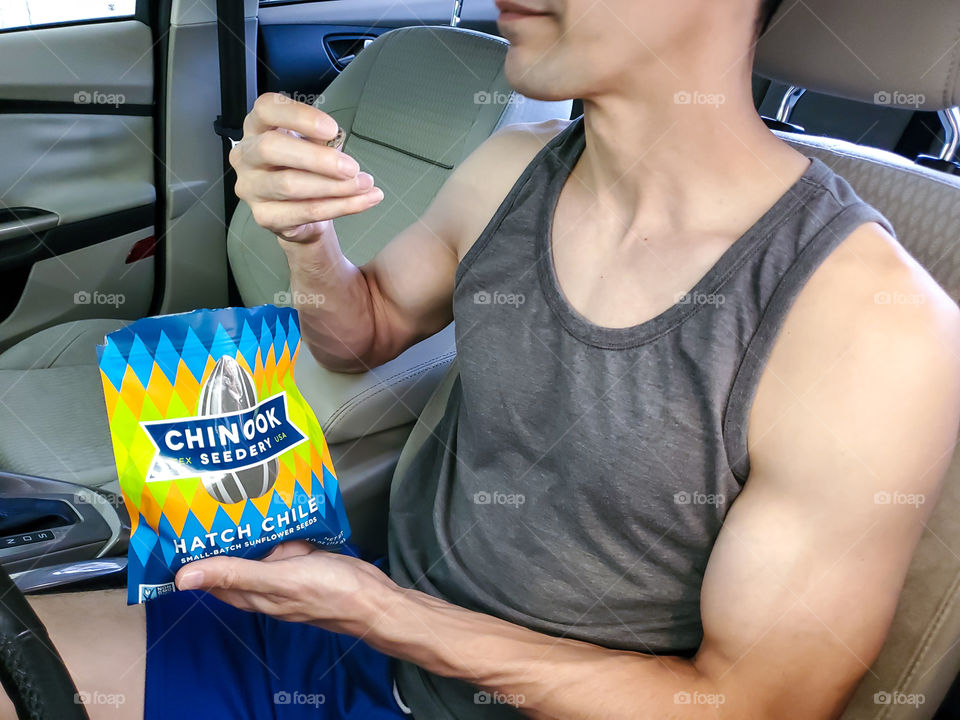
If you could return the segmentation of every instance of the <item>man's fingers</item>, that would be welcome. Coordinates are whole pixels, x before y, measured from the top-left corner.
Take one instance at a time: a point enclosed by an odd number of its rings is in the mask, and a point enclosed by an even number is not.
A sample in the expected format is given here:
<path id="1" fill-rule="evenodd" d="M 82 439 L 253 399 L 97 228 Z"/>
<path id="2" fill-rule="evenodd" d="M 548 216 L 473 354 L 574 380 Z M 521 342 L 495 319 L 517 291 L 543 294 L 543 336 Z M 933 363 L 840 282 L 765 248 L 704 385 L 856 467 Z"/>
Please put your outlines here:
<path id="1" fill-rule="evenodd" d="M 339 126 L 331 117 L 318 109 L 275 93 L 268 93 L 258 98 L 244 125 L 244 139 L 231 149 L 229 162 L 237 170 L 236 195 L 249 204 L 255 222 L 283 238 L 293 239 L 304 233 L 304 229 L 342 216 L 361 213 L 383 200 L 383 192 L 374 186 L 374 179 L 367 173 L 362 173 L 356 160 L 339 150 L 323 144 L 338 137 Z"/>
<path id="2" fill-rule="evenodd" d="M 347 198 L 331 198 L 297 201 L 275 201 L 258 203 L 250 206 L 255 222 L 268 229 L 297 228 L 302 225 L 362 212 L 379 203 L 384 198 L 381 189 L 375 188 L 367 192 Z"/>
<path id="3" fill-rule="evenodd" d="M 310 554 L 317 551 L 317 547 L 306 541 L 298 540 L 281 543 L 273 548 L 269 554 L 263 558 L 264 562 L 281 560 Z"/>
<path id="4" fill-rule="evenodd" d="M 231 151 L 230 162 L 236 168 L 241 163 L 255 167 L 278 167 L 302 170 L 333 178 L 347 179 L 355 177 L 359 171 L 359 164 L 348 155 L 336 149 L 320 145 L 278 130 L 269 130 L 257 135 L 249 136 Z"/>
<path id="5" fill-rule="evenodd" d="M 244 122 L 244 134 L 257 134 L 276 127 L 285 128 L 299 133 L 304 136 L 325 142 L 336 137 L 338 127 L 336 121 L 326 113 L 310 105 L 295 101 L 288 97 L 277 93 L 267 93 L 257 98 L 252 111 L 247 116 Z"/>
<path id="6" fill-rule="evenodd" d="M 222 590 L 282 594 L 289 584 L 283 576 L 283 566 L 272 563 L 261 563 L 257 561 L 233 557 L 219 557 L 196 561 L 181 569 L 176 576 L 176 586 L 182 590 Z"/>
<path id="7" fill-rule="evenodd" d="M 236 193 L 248 202 L 283 200 L 306 200 L 314 198 L 343 198 L 367 192 L 374 186 L 374 178 L 367 173 L 360 173 L 354 178 L 347 180 L 332 179 L 300 170 L 279 170 L 275 171 L 251 170 L 237 179 Z"/>

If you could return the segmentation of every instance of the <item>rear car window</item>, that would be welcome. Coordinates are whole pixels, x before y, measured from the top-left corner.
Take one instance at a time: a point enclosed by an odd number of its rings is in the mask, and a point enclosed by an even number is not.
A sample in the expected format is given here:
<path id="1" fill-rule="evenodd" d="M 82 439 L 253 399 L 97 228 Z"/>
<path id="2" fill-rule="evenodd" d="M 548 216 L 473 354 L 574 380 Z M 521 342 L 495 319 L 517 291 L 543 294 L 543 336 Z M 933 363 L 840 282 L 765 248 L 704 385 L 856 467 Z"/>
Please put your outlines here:
<path id="1" fill-rule="evenodd" d="M 71 0 L 67 2 L 60 0 L 0 0 L 0 30 L 2 30 L 104 19 L 133 16 L 136 9 L 136 0 Z"/>

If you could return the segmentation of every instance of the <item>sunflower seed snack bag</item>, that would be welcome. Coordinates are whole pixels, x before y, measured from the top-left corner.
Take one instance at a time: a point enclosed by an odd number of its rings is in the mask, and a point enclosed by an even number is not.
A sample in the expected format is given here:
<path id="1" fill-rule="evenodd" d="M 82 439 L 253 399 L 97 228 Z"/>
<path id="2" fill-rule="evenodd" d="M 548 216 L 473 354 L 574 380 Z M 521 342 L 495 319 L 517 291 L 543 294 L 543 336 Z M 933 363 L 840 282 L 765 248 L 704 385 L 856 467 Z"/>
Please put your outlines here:
<path id="1" fill-rule="evenodd" d="M 315 415 L 295 386 L 293 372 L 300 341 L 299 320 L 295 309 L 269 306 L 207 310 L 141 319 L 107 336 L 98 357 L 119 480 L 132 527 L 128 553 L 128 604 L 138 604 L 175 590 L 174 575 L 183 565 L 198 559 L 225 554 L 259 559 L 280 542 L 301 538 L 325 547 L 339 547 L 349 538 L 349 528 L 329 451 Z"/>

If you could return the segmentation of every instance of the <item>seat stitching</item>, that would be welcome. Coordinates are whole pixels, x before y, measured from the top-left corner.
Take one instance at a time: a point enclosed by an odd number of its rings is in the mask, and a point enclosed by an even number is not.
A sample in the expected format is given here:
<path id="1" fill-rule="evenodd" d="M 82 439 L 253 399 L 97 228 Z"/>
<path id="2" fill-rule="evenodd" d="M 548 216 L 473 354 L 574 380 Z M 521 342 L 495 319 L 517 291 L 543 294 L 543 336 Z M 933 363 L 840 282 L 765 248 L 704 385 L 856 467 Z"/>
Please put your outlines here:
<path id="1" fill-rule="evenodd" d="M 348 405 L 353 401 L 380 385 L 389 383 L 397 379 L 401 379 L 404 375 L 412 370 L 416 370 L 448 356 L 449 352 L 441 356 L 435 356 L 416 364 L 398 371 L 382 380 L 378 380 L 374 385 L 359 390 L 353 395 L 340 404 L 337 410 L 331 415 L 331 419 L 341 412 L 344 407 Z"/>
<path id="2" fill-rule="evenodd" d="M 85 334 L 81 330 L 74 338 L 67 343 L 63 348 L 46 367 L 49 368 L 53 367 L 60 358 Z"/>
<path id="3" fill-rule="evenodd" d="M 399 380 L 407 380 L 425 374 L 431 370 L 444 365 L 449 365 L 455 357 L 456 353 L 452 352 L 438 358 L 427 367 L 408 374 Z M 359 401 L 348 406 L 342 406 L 342 410 L 335 419 L 331 419 L 328 429 L 329 433 L 342 422 L 348 411 L 361 404 Z M 379 394 L 388 390 L 398 382 L 388 386 L 386 382 L 380 387 L 365 397 L 364 400 L 370 400 Z"/>
<path id="4" fill-rule="evenodd" d="M 944 600 L 940 604 L 927 630 L 922 636 L 922 640 L 907 665 L 906 674 L 901 676 L 898 686 L 904 688 L 913 678 L 919 668 L 920 661 L 926 654 L 933 644 L 932 637 L 939 634 L 948 613 L 957 603 L 957 591 L 960 586 L 960 573 L 956 573 Z"/>
<path id="5" fill-rule="evenodd" d="M 337 412 L 330 419 L 329 429 L 331 429 L 341 421 L 343 417 L 357 406 L 384 391 L 399 384 L 403 381 L 415 377 L 443 364 L 448 364 L 456 354 L 454 351 L 430 360 L 406 371 L 402 374 L 394 375 L 390 379 L 363 391 L 341 405 Z"/>
<path id="6" fill-rule="evenodd" d="M 440 162 L 427 157 L 404 149 L 362 134 L 354 130 L 350 133 L 356 137 L 360 138 L 377 145 L 390 149 L 408 156 L 439 167 L 448 170 L 452 170 L 454 165 Z"/>
<path id="7" fill-rule="evenodd" d="M 801 139 L 793 137 L 788 135 L 782 138 L 790 144 L 821 151 L 838 156 L 862 162 L 868 162 L 883 169 L 904 172 L 916 178 L 929 181 L 946 188 L 958 190 L 960 186 L 955 181 L 951 182 L 950 176 L 941 177 L 929 174 L 914 166 L 906 165 L 901 165 L 889 159 L 874 158 L 868 155 L 859 155 L 850 150 L 830 144 L 819 144 L 808 138 Z"/>

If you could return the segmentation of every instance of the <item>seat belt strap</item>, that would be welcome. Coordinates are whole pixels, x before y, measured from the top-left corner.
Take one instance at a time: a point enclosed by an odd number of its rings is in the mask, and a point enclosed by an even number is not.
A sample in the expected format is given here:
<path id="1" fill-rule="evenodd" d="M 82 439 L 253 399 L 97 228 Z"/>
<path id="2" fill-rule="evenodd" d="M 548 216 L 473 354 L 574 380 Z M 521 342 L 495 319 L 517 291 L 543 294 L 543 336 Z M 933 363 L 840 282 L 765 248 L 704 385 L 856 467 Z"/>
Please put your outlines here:
<path id="1" fill-rule="evenodd" d="M 222 138 L 224 175 L 223 179 L 224 197 L 224 220 L 228 224 L 238 201 L 233 190 L 235 182 L 235 173 L 229 164 L 228 155 L 235 141 L 239 141 L 242 136 L 242 125 L 246 112 L 246 85 L 244 9 L 244 2 L 237 0 L 217 0 L 218 39 L 221 112 L 214 123 L 214 131 Z"/>

